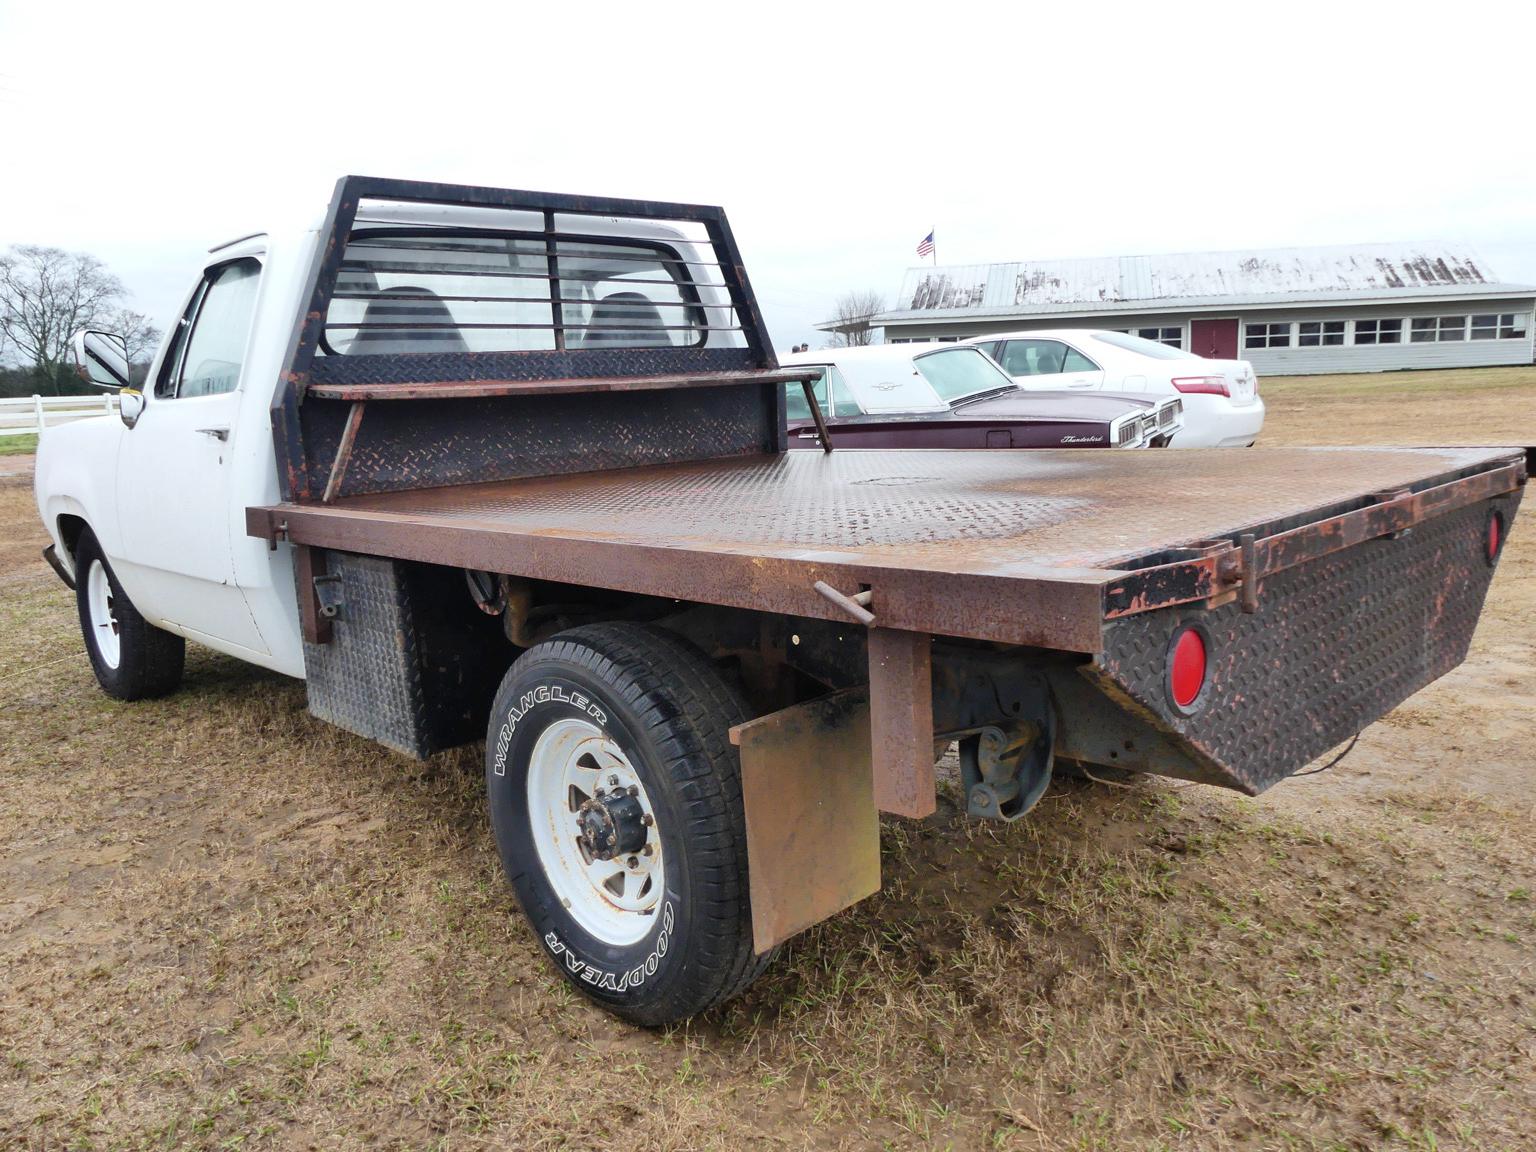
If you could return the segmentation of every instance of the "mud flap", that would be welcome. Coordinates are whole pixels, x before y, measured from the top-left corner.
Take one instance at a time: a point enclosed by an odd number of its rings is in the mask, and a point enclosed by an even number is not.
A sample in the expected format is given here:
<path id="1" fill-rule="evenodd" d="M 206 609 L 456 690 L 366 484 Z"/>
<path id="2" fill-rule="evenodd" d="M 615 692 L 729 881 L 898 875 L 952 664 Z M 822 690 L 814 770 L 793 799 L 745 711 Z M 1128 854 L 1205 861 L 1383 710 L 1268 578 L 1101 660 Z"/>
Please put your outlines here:
<path id="1" fill-rule="evenodd" d="M 879 821 L 875 804 L 868 688 L 860 686 L 804 703 L 731 728 L 730 739 L 739 748 L 747 834 L 754 949 L 758 954 L 880 890 Z"/>

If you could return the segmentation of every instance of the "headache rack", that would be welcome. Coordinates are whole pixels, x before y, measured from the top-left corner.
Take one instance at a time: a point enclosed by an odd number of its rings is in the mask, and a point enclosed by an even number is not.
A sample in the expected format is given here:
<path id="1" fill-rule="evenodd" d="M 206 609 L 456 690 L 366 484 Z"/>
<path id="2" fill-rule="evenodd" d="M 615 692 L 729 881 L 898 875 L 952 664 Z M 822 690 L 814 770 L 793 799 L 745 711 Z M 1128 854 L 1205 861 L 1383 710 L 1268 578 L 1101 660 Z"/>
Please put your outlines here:
<path id="1" fill-rule="evenodd" d="M 304 289 L 305 307 L 294 328 L 272 414 L 275 449 L 285 500 L 326 503 L 347 496 L 534 476 L 785 451 L 784 382 L 807 379 L 814 369 L 779 369 L 728 223 L 719 207 L 544 193 L 349 176 L 338 181 Z"/>

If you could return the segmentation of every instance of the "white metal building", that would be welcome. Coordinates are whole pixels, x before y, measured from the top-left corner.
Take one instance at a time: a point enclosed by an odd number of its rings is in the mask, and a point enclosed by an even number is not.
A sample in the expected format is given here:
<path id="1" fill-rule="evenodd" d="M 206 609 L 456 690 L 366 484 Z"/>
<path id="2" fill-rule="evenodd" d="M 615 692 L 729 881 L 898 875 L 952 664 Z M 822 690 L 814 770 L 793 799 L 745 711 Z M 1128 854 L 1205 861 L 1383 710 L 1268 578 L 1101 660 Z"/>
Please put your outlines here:
<path id="1" fill-rule="evenodd" d="M 1199 253 L 910 268 L 893 308 L 873 318 L 888 342 L 961 338 L 1033 327 L 1095 327 L 1129 331 L 1207 356 L 1249 359 L 1261 376 L 1532 363 L 1536 286 L 1502 283 L 1470 249 L 1452 245 L 1380 244 L 1241 252 Z"/>

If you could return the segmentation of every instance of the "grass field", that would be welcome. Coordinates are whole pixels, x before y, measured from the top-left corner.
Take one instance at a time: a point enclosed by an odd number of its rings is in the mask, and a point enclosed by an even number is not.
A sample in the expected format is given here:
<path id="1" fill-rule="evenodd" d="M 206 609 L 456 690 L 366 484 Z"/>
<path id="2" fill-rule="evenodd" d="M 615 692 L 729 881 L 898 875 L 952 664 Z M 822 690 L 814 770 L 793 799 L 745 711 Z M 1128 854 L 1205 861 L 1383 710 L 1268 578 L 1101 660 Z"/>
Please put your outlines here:
<path id="1" fill-rule="evenodd" d="M 0 456 L 25 455 L 30 455 L 36 452 L 38 438 L 35 433 L 13 435 L 0 437 Z"/>
<path id="2" fill-rule="evenodd" d="M 799 939 L 744 998 L 685 1027 L 654 1033 L 623 1025 L 574 996 L 546 963 L 502 879 L 484 813 L 477 747 L 414 764 L 308 717 L 302 686 L 194 648 L 184 691 L 162 702 L 121 706 L 98 693 L 80 645 L 73 600 L 36 557 L 44 541 L 24 476 L 0 485 L 0 964 L 0 1148 L 990 1149 L 1536 1149 L 1536 542 L 1527 523 L 1514 530 L 1468 663 L 1371 728 L 1339 768 L 1250 798 L 1153 779 L 1125 787 L 1064 783 L 1018 826 L 966 821 L 951 777 L 930 820 L 884 822 L 886 890 Z M 1272 414 L 1263 442 L 1536 442 L 1536 372 L 1500 371 L 1264 382 Z"/>

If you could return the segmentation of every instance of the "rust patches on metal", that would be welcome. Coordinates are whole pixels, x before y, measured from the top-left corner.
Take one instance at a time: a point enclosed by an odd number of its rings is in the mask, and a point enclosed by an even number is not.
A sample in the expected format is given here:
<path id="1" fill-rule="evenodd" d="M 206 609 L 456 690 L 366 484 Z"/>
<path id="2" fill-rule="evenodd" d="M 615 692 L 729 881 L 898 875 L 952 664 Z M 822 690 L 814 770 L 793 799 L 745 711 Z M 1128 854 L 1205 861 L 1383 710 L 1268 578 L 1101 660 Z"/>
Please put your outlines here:
<path id="1" fill-rule="evenodd" d="M 1519 488 L 1489 502 L 1475 502 L 1415 522 L 1410 532 L 1373 534 L 1355 541 L 1354 531 L 1332 524 L 1316 555 L 1270 571 L 1262 562 L 1264 541 L 1255 541 L 1263 583 L 1256 614 L 1235 603 L 1215 609 L 1179 608 L 1124 617 L 1106 627 L 1104 653 L 1081 671 L 1121 709 L 1145 721 L 1190 763 L 1182 766 L 1161 755 L 1146 760 L 1146 738 L 1119 752 L 1137 768 L 1216 783 L 1250 793 L 1262 791 L 1353 735 L 1464 659 L 1493 573 L 1486 559 L 1486 526 L 1489 506 L 1512 520 L 1520 498 Z M 1197 707 L 1187 713 L 1174 706 L 1169 689 L 1171 642 L 1182 628 L 1196 622 L 1208 638 L 1207 686 Z M 1101 757 L 1116 750 L 1092 730 L 1078 728 L 1074 738 Z M 1391 526 L 1403 505 L 1391 501 L 1374 507 L 1387 510 L 1379 526 Z"/>
<path id="2" fill-rule="evenodd" d="M 314 644 L 329 644 L 333 637 L 332 619 L 321 614 L 314 580 L 328 574 L 324 551 L 299 544 L 294 551 L 295 575 L 300 613 L 301 635 L 306 642 Z"/>
<path id="3" fill-rule="evenodd" d="M 743 799 L 746 821 L 754 950 L 759 954 L 829 916 L 880 890 L 879 825 L 873 790 L 869 693 L 861 686 L 791 707 L 731 728 L 730 738 L 740 749 Z"/>
<path id="4" fill-rule="evenodd" d="M 820 374 L 821 368 L 786 368 L 769 370 L 728 370 L 707 372 L 601 377 L 571 377 L 523 380 L 512 379 L 456 380 L 366 383 L 311 383 L 305 395 L 314 399 L 355 401 L 360 400 L 435 400 L 640 391 L 713 387 L 718 386 L 804 382 Z"/>
<path id="5" fill-rule="evenodd" d="M 875 805 L 882 811 L 917 818 L 929 816 L 936 810 L 931 636 L 919 633 L 882 628 L 870 630 L 868 642 L 869 685 L 872 722 Z"/>
<path id="6" fill-rule="evenodd" d="M 833 447 L 824 413 L 814 394 L 813 385 L 813 378 L 808 377 L 801 380 L 805 401 L 812 415 L 822 449 L 824 453 L 830 453 Z"/>
<path id="7" fill-rule="evenodd" d="M 1512 463 L 1415 491 L 1405 488 L 1369 494 L 1367 506 L 1263 537 L 1243 533 L 1235 550 L 1229 541 L 1223 545 L 1225 552 L 1172 561 L 1135 571 L 1105 586 L 1105 619 L 1112 620 L 1162 608 L 1197 602 L 1224 602 L 1224 597 L 1241 589 L 1245 611 L 1257 611 L 1257 589 L 1264 578 L 1373 539 L 1394 538 L 1429 519 L 1520 489 L 1525 477 L 1524 463 Z"/>
<path id="8" fill-rule="evenodd" d="M 361 420 L 364 412 L 365 404 L 360 400 L 354 402 L 349 411 L 336 451 L 322 498 L 322 503 L 331 504 L 340 492 L 351 458 Z"/>
<path id="9" fill-rule="evenodd" d="M 817 580 L 813 585 L 816 591 L 827 600 L 842 609 L 856 621 L 868 627 L 875 627 L 876 619 L 867 606 L 871 601 L 873 592 L 866 590 L 850 597 L 840 592 L 823 581 Z"/>
<path id="10" fill-rule="evenodd" d="M 1253 533 L 1242 534 L 1240 539 L 1242 586 L 1241 611 L 1250 614 L 1256 613 L 1259 609 L 1259 577 L 1257 559 L 1256 538 Z"/>

